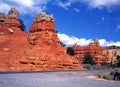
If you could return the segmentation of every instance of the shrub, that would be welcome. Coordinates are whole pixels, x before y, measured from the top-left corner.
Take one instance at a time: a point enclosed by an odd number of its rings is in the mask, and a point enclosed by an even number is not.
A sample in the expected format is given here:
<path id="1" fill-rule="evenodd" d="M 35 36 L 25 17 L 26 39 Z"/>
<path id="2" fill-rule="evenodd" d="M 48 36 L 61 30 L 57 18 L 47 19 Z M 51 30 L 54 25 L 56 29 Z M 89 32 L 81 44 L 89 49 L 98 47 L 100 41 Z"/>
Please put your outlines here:
<path id="1" fill-rule="evenodd" d="M 93 60 L 93 56 L 88 52 L 86 54 L 85 52 L 84 59 L 83 63 L 85 64 L 89 64 L 94 65 L 97 63 Z"/>
<path id="2" fill-rule="evenodd" d="M 76 55 L 75 54 L 74 49 L 71 47 L 67 47 L 67 51 L 66 49 L 67 54 L 68 54 L 72 56 Z"/>
<path id="3" fill-rule="evenodd" d="M 118 69 L 115 69 L 111 70 L 107 72 L 105 72 L 98 74 L 98 77 L 102 79 L 111 80 L 119 80 L 120 82 L 120 71 Z"/>
<path id="4" fill-rule="evenodd" d="M 118 54 L 117 56 L 116 60 L 117 59 L 116 63 L 116 67 L 120 67 L 120 56 Z"/>
<path id="5" fill-rule="evenodd" d="M 23 31 L 25 31 L 25 27 L 26 28 L 22 19 L 20 18 L 18 19 L 20 23 L 20 29 Z"/>
<path id="6" fill-rule="evenodd" d="M 94 65 L 88 64 L 82 64 L 80 65 L 86 69 L 91 70 L 100 70 L 107 69 L 109 67 L 105 66 Z"/>
<path id="7" fill-rule="evenodd" d="M 82 67 L 86 69 L 91 70 L 92 69 L 92 65 L 88 64 L 81 64 Z"/>

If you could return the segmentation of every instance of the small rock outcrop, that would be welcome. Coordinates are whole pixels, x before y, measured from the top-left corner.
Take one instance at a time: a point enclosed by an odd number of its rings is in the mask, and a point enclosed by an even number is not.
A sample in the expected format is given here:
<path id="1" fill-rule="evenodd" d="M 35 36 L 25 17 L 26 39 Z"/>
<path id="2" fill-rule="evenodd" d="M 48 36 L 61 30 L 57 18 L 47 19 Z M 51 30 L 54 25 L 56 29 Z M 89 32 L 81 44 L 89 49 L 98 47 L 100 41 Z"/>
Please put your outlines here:
<path id="1" fill-rule="evenodd" d="M 5 20 L 5 26 L 10 27 L 20 27 L 20 24 L 18 20 L 19 14 L 18 9 L 17 11 L 16 7 L 12 7 L 9 11 Z"/>
<path id="2" fill-rule="evenodd" d="M 9 11 L 7 17 L 9 18 L 13 18 L 18 19 L 19 15 L 19 13 L 17 9 L 15 8 L 17 7 L 12 7 Z"/>
<path id="3" fill-rule="evenodd" d="M 37 15 L 35 17 L 33 22 L 35 23 L 45 21 L 54 21 L 54 17 L 53 16 L 48 14 L 49 13 L 43 12 L 41 13 L 40 13 Z"/>
<path id="4" fill-rule="evenodd" d="M 95 39 L 94 40 L 94 44 L 95 44 L 99 46 L 100 44 L 97 38 Z"/>
<path id="5" fill-rule="evenodd" d="M 5 13 L 0 13 L 0 26 L 4 26 L 9 28 L 12 27 L 18 27 L 19 28 L 20 27 L 20 23 L 18 19 L 19 18 L 19 14 L 18 10 L 14 7 L 12 7 L 9 11 L 6 17 L 4 14 Z"/>
<path id="6" fill-rule="evenodd" d="M 28 39 L 29 42 L 35 45 L 35 44 L 39 45 L 40 44 L 45 44 L 49 46 L 50 45 L 54 46 L 55 48 L 56 46 L 59 47 L 57 46 L 61 47 L 60 42 L 57 35 L 56 30 L 55 32 L 54 18 L 52 17 L 46 13 L 41 13 L 36 16 L 35 17 L 33 23 L 32 25 L 31 23 L 30 29 L 30 33 Z"/>
<path id="7" fill-rule="evenodd" d="M 0 13 L 0 24 L 4 22 L 5 22 L 5 18 L 6 18 L 4 14 L 5 13 Z"/>

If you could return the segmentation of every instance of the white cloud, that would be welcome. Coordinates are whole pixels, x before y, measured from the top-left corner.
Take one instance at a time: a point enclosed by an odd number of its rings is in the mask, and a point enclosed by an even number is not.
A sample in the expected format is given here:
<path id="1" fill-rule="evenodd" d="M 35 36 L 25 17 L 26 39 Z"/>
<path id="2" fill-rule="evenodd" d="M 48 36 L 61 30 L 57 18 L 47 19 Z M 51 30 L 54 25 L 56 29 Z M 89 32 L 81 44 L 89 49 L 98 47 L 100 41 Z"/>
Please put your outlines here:
<path id="1" fill-rule="evenodd" d="M 7 12 L 10 8 L 10 6 L 8 4 L 0 2 L 0 12 L 7 13 Z"/>
<path id="2" fill-rule="evenodd" d="M 58 36 L 61 42 L 68 46 L 71 46 L 77 43 L 77 44 L 81 46 L 85 46 L 94 41 L 92 39 L 78 38 L 74 36 L 69 36 L 65 34 L 62 34 L 58 33 Z M 104 39 L 99 39 L 100 45 L 101 46 L 110 46 L 115 45 L 116 46 L 120 46 L 120 41 L 115 42 L 111 41 L 107 41 Z"/>
<path id="3" fill-rule="evenodd" d="M 69 9 L 69 7 L 76 3 L 81 3 L 86 5 L 91 8 L 108 8 L 106 9 L 113 7 L 113 6 L 117 6 L 120 5 L 120 0 L 62 0 L 64 1 L 60 0 L 0 0 L 0 12 L 2 12 L 7 13 L 11 6 L 16 6 L 22 15 L 23 14 L 29 14 L 33 13 L 31 14 L 35 13 L 35 14 L 39 12 L 44 11 L 47 9 L 47 5 L 49 2 L 54 3 L 58 6 L 59 6 L 65 9 Z M 75 7 L 74 10 L 77 12 L 79 12 L 79 9 Z"/>
<path id="4" fill-rule="evenodd" d="M 110 9 L 111 7 L 120 5 L 120 0 L 66 0 L 66 2 L 62 2 L 61 0 L 54 0 L 56 1 L 56 5 L 60 6 L 64 8 L 67 8 L 73 4 L 78 3 L 83 3 L 91 8 L 99 8 L 100 9 L 105 8 Z M 65 4 L 68 3 L 69 3 L 69 5 Z M 61 3 L 62 3 L 62 4 L 61 5 Z"/>
<path id="5" fill-rule="evenodd" d="M 101 20 L 104 21 L 105 19 L 105 17 L 101 17 Z"/>
<path id="6" fill-rule="evenodd" d="M 15 6 L 16 6 L 20 13 L 21 14 L 35 14 L 42 11 L 45 11 L 47 7 L 45 6 L 52 0 L 1 0 L 0 3 L 0 12 L 2 12 L 7 13 L 10 8 L 10 7 Z"/>
<path id="7" fill-rule="evenodd" d="M 79 39 L 79 38 L 73 36 L 69 36 L 65 34 L 62 34 L 58 33 L 58 36 L 61 42 L 68 46 L 76 44 L 76 43 L 80 45 L 84 46 L 88 44 L 92 41 L 91 39 L 87 40 L 84 38 Z"/>
<path id="8" fill-rule="evenodd" d="M 116 27 L 115 31 L 119 31 L 120 29 L 120 24 L 117 24 L 117 29 Z"/>
<path id="9" fill-rule="evenodd" d="M 106 8 L 107 6 L 107 8 L 112 6 L 119 5 L 120 4 L 120 0 L 85 0 L 85 4 L 86 3 L 90 6 L 94 8 L 105 7 Z"/>
<path id="10" fill-rule="evenodd" d="M 55 0 L 56 5 L 61 7 L 65 9 L 68 9 L 69 5 L 70 7 L 72 3 L 69 1 L 62 2 L 61 0 Z"/>
<path id="11" fill-rule="evenodd" d="M 81 11 L 77 8 L 72 9 L 78 13 Z"/>
<path id="12" fill-rule="evenodd" d="M 107 43 L 107 46 L 115 45 L 116 46 L 120 46 L 120 41 L 115 42 L 111 41 L 112 42 Z"/>
<path id="13" fill-rule="evenodd" d="M 28 8 L 33 6 L 34 4 L 35 3 L 31 0 L 9 0 L 9 2 L 17 4 L 24 7 L 28 7 Z"/>

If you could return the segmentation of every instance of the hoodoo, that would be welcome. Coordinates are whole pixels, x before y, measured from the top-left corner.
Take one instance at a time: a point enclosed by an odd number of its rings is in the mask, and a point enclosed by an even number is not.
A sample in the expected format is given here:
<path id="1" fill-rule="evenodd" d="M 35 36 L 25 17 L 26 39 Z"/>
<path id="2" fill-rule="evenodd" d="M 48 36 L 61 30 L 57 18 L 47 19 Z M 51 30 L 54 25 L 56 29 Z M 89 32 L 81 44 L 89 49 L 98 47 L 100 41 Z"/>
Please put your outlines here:
<path id="1" fill-rule="evenodd" d="M 54 20 L 53 16 L 50 15 L 44 12 L 39 14 L 33 19 L 33 23 L 30 25 L 30 29 L 29 34 L 27 34 L 21 31 L 20 27 L 19 29 L 19 24 L 20 24 L 18 20 L 19 13 L 16 8 L 14 8 L 14 7 L 10 9 L 7 16 L 1 13 L 0 16 L 0 71 L 33 71 L 52 70 L 83 70 L 78 61 L 75 57 L 72 57 L 66 54 L 65 49 L 62 47 L 61 47 L 59 39 L 55 30 L 55 26 L 54 24 L 55 20 Z"/>

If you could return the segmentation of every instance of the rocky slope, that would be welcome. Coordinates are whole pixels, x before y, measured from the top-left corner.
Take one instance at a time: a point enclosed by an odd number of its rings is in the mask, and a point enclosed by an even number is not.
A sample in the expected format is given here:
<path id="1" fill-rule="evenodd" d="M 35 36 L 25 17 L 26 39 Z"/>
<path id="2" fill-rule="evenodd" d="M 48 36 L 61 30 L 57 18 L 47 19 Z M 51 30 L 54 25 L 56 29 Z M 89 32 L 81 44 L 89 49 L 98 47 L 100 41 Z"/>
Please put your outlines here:
<path id="1" fill-rule="evenodd" d="M 54 19 L 52 16 L 45 13 L 41 13 L 34 17 L 33 24 L 31 24 L 30 29 L 30 33 L 28 34 L 25 33 L 20 30 L 19 25 L 20 27 L 18 19 L 19 13 L 16 9 L 17 8 L 11 8 L 9 12 L 8 13 L 7 17 L 2 14 L 0 16 L 0 71 L 33 71 L 52 70 L 83 70 L 78 61 L 75 57 L 72 57 L 66 54 L 65 50 L 61 47 L 60 42 L 58 38 L 56 31 L 55 33 Z"/>

